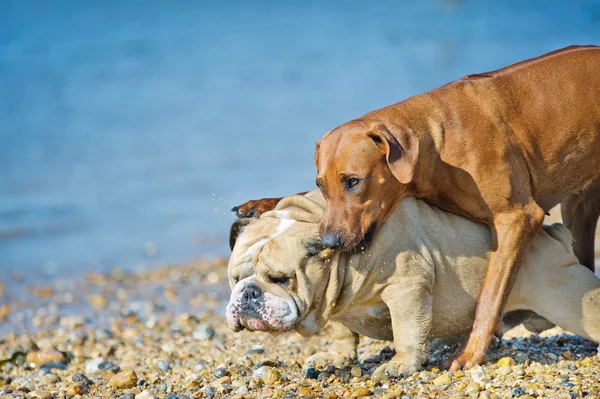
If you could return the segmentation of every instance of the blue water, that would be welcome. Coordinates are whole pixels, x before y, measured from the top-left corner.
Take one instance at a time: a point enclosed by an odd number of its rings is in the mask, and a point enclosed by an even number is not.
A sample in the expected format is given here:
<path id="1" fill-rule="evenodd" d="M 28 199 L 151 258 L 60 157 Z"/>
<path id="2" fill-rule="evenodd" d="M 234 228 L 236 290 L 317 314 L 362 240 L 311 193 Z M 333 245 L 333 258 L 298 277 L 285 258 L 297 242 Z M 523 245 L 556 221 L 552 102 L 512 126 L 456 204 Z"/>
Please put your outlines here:
<path id="1" fill-rule="evenodd" d="M 289 194 L 314 187 L 313 142 L 336 125 L 369 111 L 441 85 L 469 73 L 482 72 L 571 44 L 600 44 L 600 1 L 343 1 L 264 2 L 238 1 L 90 1 L 4 0 L 0 2 L 0 271 L 76 273 L 119 265 L 125 268 L 149 267 L 160 262 L 177 262 L 228 254 L 226 239 L 232 219 L 229 208 L 247 199 Z"/>

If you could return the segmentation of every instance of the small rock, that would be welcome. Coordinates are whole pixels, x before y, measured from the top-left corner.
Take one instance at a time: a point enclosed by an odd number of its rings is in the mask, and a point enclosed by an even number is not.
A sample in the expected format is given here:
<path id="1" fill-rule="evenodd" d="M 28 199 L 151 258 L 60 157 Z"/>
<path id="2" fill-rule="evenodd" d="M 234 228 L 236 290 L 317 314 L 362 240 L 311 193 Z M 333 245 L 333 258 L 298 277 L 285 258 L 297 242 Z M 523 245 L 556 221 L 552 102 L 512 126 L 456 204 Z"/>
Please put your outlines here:
<path id="1" fill-rule="evenodd" d="M 472 382 L 466 386 L 465 391 L 466 393 L 471 394 L 478 393 L 480 390 L 481 392 L 481 387 L 479 383 L 475 382 Z"/>
<path id="2" fill-rule="evenodd" d="M 29 364 L 34 364 L 39 367 L 44 364 L 52 362 L 57 363 L 66 363 L 67 360 L 64 354 L 61 352 L 53 350 L 47 351 L 39 351 L 29 352 L 26 357 L 26 362 Z"/>
<path id="3" fill-rule="evenodd" d="M 53 369 L 66 370 L 66 366 L 62 363 L 56 362 L 47 362 L 49 363 L 45 363 L 40 366 L 41 369 L 51 370 Z"/>
<path id="4" fill-rule="evenodd" d="M 370 390 L 367 388 L 359 388 L 355 390 L 352 396 L 355 397 L 360 397 L 371 396 L 372 394 L 371 390 Z"/>
<path id="5" fill-rule="evenodd" d="M 510 367 L 514 365 L 515 364 L 515 360 L 513 358 L 509 357 L 503 357 L 497 362 L 498 366 L 506 366 Z"/>
<path id="6" fill-rule="evenodd" d="M 362 371 L 360 367 L 358 366 L 353 366 L 351 369 L 351 374 L 353 377 L 360 378 L 362 375 Z"/>
<path id="7" fill-rule="evenodd" d="M 228 370 L 222 367 L 218 367 L 218 368 L 214 370 L 213 375 L 216 378 L 221 378 L 227 376 L 229 376 L 229 374 Z"/>
<path id="8" fill-rule="evenodd" d="M 306 370 L 305 377 L 309 379 L 314 379 L 318 378 L 319 373 L 316 369 L 311 367 Z"/>
<path id="9" fill-rule="evenodd" d="M 59 379 L 55 374 L 51 373 L 47 373 L 41 378 L 41 382 L 45 385 L 50 385 L 55 383 L 59 381 Z"/>
<path id="10" fill-rule="evenodd" d="M 89 384 L 91 383 L 91 380 L 83 374 L 81 373 L 74 373 L 72 377 L 72 381 L 76 383 L 80 383 Z"/>
<path id="11" fill-rule="evenodd" d="M 215 332 L 213 328 L 207 325 L 201 325 L 193 332 L 192 337 L 197 340 L 209 340 L 213 338 L 215 334 Z"/>
<path id="12" fill-rule="evenodd" d="M 99 357 L 95 358 L 94 358 L 87 361 L 85 367 L 85 373 L 91 375 L 92 375 L 99 372 L 100 370 L 98 366 L 104 362 L 103 358 Z"/>
<path id="13" fill-rule="evenodd" d="M 433 383 L 436 385 L 446 385 L 451 384 L 451 380 L 449 376 L 446 374 L 442 374 L 433 380 Z"/>
<path id="14" fill-rule="evenodd" d="M 265 353 L 265 349 L 263 345 L 259 344 L 255 344 L 249 351 L 250 354 L 261 354 Z"/>
<path id="15" fill-rule="evenodd" d="M 510 374 L 512 370 L 510 366 L 505 366 L 507 365 L 499 367 L 496 371 L 497 375 L 502 376 L 506 376 Z"/>
<path id="16" fill-rule="evenodd" d="M 114 365 L 110 362 L 108 361 L 106 361 L 99 364 L 98 367 L 99 370 L 107 371 L 111 371 L 115 373 L 119 372 L 120 370 L 120 368 L 118 366 Z"/>
<path id="17" fill-rule="evenodd" d="M 127 388 L 131 388 L 137 385 L 137 377 L 136 373 L 132 370 L 128 370 L 119 373 L 115 375 L 109 379 L 109 384 L 114 387 L 120 389 Z"/>
<path id="18" fill-rule="evenodd" d="M 520 397 L 524 395 L 525 395 L 525 391 L 523 388 L 519 387 L 515 387 L 513 388 L 512 388 L 511 392 L 514 398 L 515 397 Z"/>
<path id="19" fill-rule="evenodd" d="M 274 384 L 281 379 L 281 375 L 277 370 L 273 369 L 269 369 L 262 377 L 263 382 L 266 384 Z"/>
<path id="20" fill-rule="evenodd" d="M 135 399 L 135 394 L 131 393 L 127 393 L 122 395 L 117 399 Z"/>
<path id="21" fill-rule="evenodd" d="M 481 366 L 476 366 L 469 371 L 470 373 L 471 378 L 473 381 L 478 383 L 482 381 L 485 377 L 485 372 Z"/>
<path id="22" fill-rule="evenodd" d="M 150 391 L 146 390 L 145 390 L 140 393 L 136 395 L 135 394 L 135 399 L 156 399 L 156 398 Z"/>
<path id="23" fill-rule="evenodd" d="M 77 383 L 73 385 L 68 387 L 66 391 L 67 395 L 82 395 L 86 393 L 87 389 L 85 389 L 84 385 L 85 384 Z"/>
<path id="24" fill-rule="evenodd" d="M 28 396 L 33 398 L 42 399 L 52 399 L 52 395 L 49 391 L 43 390 L 38 390 L 31 391 Z"/>
<path id="25" fill-rule="evenodd" d="M 205 394 L 209 399 L 213 398 L 215 394 L 215 389 L 212 387 L 202 387 L 201 390 L 201 392 Z"/>
<path id="26" fill-rule="evenodd" d="M 157 364 L 157 368 L 158 368 L 162 371 L 166 373 L 167 372 L 170 370 L 170 364 L 164 361 L 159 361 Z"/>

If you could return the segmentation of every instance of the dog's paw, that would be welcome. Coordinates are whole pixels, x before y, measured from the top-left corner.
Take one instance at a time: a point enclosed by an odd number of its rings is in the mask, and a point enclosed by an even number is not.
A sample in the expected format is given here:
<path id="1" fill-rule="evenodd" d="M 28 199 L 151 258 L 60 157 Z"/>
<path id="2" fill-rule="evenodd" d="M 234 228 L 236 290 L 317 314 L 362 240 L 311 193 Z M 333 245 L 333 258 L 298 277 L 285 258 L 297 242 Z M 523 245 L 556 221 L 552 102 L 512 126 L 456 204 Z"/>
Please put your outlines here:
<path id="1" fill-rule="evenodd" d="M 407 377 L 413 374 L 419 370 L 419 366 L 411 362 L 400 361 L 392 359 L 391 361 L 378 367 L 372 375 L 371 380 L 375 382 L 380 381 L 385 381 L 391 378 L 400 378 Z"/>
<path id="2" fill-rule="evenodd" d="M 231 211 L 235 213 L 238 218 L 251 218 L 253 217 L 258 218 L 262 214 L 266 212 L 274 209 L 280 199 L 270 198 L 265 198 L 258 200 L 251 200 L 241 205 L 232 208 Z"/>
<path id="3" fill-rule="evenodd" d="M 318 352 L 308 358 L 306 364 L 308 366 L 315 366 L 320 365 L 327 366 L 332 365 L 338 368 L 342 368 L 345 366 L 352 364 L 354 359 L 352 357 L 334 353 L 324 352 Z"/>

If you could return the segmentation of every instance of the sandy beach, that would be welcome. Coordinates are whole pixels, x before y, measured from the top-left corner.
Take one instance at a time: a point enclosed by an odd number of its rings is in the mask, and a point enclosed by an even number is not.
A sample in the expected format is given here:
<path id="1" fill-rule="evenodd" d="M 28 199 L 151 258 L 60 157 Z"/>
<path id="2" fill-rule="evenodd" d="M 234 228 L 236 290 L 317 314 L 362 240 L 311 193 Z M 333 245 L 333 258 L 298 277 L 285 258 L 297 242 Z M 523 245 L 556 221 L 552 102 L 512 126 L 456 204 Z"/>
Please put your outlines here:
<path id="1" fill-rule="evenodd" d="M 392 357 L 391 343 L 362 338 L 357 363 L 340 369 L 328 364 L 307 365 L 308 357 L 325 349 L 331 342 L 326 331 L 310 340 L 291 332 L 275 337 L 265 333 L 233 332 L 228 329 L 223 314 L 229 292 L 226 276 L 226 260 L 218 260 L 187 265 L 164 267 L 148 273 L 125 273 L 117 269 L 107 274 L 90 273 L 84 280 L 59 280 L 42 285 L 29 285 L 8 279 L 2 289 L 0 311 L 3 333 L 0 343 L 0 358 L 7 359 L 0 368 L 0 396 L 4 398 L 179 398 L 311 398 L 364 397 L 402 398 L 455 397 L 484 398 L 537 397 L 562 398 L 597 397 L 599 391 L 600 365 L 595 344 L 555 328 L 540 335 L 531 335 L 522 326 L 509 331 L 490 351 L 485 365 L 465 372 L 451 373 L 440 371 L 441 360 L 453 349 L 438 341 L 433 343 L 429 360 L 424 370 L 404 379 L 374 382 L 369 378 L 376 367 Z"/>

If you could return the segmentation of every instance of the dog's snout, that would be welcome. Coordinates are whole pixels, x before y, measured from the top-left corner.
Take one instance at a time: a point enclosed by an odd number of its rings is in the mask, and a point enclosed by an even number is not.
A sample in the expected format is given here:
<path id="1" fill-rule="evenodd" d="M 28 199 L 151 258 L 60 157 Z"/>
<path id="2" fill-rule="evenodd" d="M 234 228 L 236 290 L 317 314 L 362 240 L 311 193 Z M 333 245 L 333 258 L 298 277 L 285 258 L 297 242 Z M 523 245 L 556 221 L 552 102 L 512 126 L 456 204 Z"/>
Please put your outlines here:
<path id="1" fill-rule="evenodd" d="M 337 232 L 325 232 L 321 237 L 323 245 L 326 248 L 335 250 L 341 247 L 342 243 L 341 237 L 341 233 Z"/>
<path id="2" fill-rule="evenodd" d="M 249 284 L 245 289 L 243 294 L 243 298 L 244 302 L 255 301 L 261 297 L 262 293 L 262 291 L 258 285 L 254 284 Z"/>

